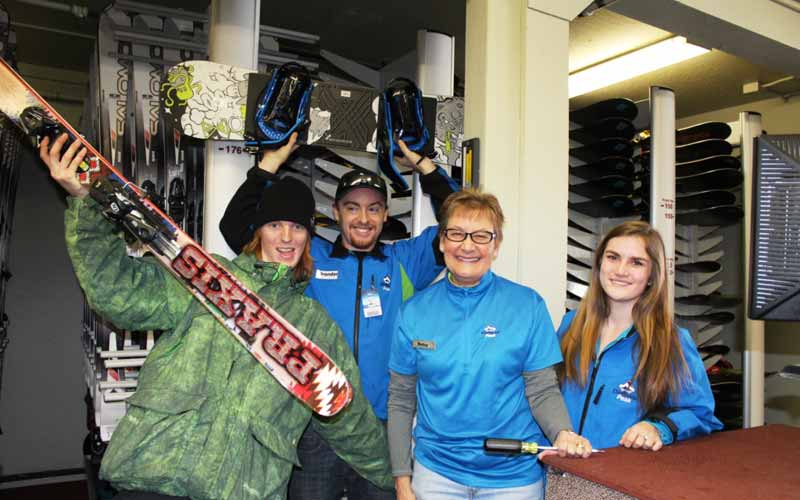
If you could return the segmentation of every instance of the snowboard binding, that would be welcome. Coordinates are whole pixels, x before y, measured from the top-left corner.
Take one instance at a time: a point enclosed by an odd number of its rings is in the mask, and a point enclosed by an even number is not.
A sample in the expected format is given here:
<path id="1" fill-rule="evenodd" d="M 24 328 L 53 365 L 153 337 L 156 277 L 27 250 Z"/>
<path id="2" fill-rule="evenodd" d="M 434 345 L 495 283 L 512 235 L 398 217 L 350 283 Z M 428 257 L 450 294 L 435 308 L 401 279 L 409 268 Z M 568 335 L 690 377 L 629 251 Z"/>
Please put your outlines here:
<path id="1" fill-rule="evenodd" d="M 409 185 L 394 162 L 394 157 L 401 155 L 396 140 L 403 140 L 411 151 L 422 152 L 429 141 L 429 133 L 423 122 L 422 99 L 421 92 L 414 82 L 405 78 L 395 78 L 381 94 L 379 109 L 377 145 L 379 167 L 391 182 L 394 190 L 400 192 L 409 191 Z"/>
<path id="2" fill-rule="evenodd" d="M 273 71 L 271 79 L 258 101 L 258 109 L 255 116 L 259 137 L 254 141 L 248 141 L 247 146 L 251 149 L 261 150 L 278 148 L 284 144 L 293 132 L 305 129 L 310 123 L 309 109 L 310 99 L 314 84 L 307 69 L 296 63 L 286 63 Z"/>

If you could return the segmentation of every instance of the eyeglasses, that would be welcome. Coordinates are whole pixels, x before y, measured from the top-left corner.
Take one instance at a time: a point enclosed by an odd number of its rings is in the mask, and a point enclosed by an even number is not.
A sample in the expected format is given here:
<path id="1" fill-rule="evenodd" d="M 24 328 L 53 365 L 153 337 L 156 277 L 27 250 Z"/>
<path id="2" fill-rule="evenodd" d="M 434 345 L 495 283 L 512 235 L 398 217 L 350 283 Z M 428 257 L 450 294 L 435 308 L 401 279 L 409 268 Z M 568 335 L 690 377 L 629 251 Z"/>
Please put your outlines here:
<path id="1" fill-rule="evenodd" d="M 472 232 L 467 232 L 457 229 L 445 229 L 443 233 L 446 239 L 453 242 L 464 242 L 468 236 L 476 244 L 486 245 L 496 238 L 496 233 L 489 231 L 483 230 Z"/>

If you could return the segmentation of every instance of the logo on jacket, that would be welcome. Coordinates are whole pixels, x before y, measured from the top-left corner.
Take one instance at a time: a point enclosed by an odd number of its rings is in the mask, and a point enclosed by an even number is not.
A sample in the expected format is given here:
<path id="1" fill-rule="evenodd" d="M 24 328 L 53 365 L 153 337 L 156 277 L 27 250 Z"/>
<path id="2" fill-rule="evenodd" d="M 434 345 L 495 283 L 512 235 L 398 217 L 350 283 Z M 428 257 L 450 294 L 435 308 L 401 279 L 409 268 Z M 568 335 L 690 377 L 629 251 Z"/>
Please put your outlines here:
<path id="1" fill-rule="evenodd" d="M 388 274 L 383 277 L 382 282 L 382 286 L 383 290 L 387 292 L 391 290 L 391 278 L 389 274 Z"/>
<path id="2" fill-rule="evenodd" d="M 498 329 L 493 325 L 489 324 L 484 327 L 481 333 L 484 337 L 489 338 L 494 338 L 500 333 Z"/>
<path id="3" fill-rule="evenodd" d="M 339 272 L 338 270 L 325 270 L 317 269 L 316 271 L 315 278 L 321 280 L 338 280 L 338 276 Z"/>
<path id="4" fill-rule="evenodd" d="M 632 400 L 636 398 L 635 393 L 636 391 L 632 381 L 630 380 L 624 383 L 619 385 L 614 391 L 617 400 L 630 404 Z"/>

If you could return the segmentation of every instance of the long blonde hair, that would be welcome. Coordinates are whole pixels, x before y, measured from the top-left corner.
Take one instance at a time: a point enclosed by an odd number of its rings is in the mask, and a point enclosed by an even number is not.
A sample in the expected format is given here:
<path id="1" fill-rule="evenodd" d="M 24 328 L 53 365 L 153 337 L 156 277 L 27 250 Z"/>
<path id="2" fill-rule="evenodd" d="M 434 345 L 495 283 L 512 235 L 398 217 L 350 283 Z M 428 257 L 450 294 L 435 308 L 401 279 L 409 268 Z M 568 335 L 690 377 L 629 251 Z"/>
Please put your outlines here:
<path id="1" fill-rule="evenodd" d="M 307 280 L 312 276 L 313 270 L 313 259 L 310 253 L 312 234 L 308 232 L 308 236 L 300 259 L 297 264 L 293 269 L 293 277 L 295 281 L 299 282 Z M 254 255 L 259 260 L 263 260 L 263 255 L 260 236 L 258 231 L 255 231 L 253 238 L 242 249 L 241 253 Z"/>
<path id="2" fill-rule="evenodd" d="M 664 405 L 670 396 L 676 397 L 688 373 L 677 330 L 673 322 L 673 313 L 669 298 L 666 277 L 666 260 L 663 242 L 659 233 L 646 222 L 633 221 L 624 223 L 610 230 L 601 242 L 595 253 L 590 286 L 586 295 L 581 302 L 572 323 L 560 342 L 565 361 L 559 372 L 561 382 L 569 381 L 585 387 L 590 367 L 597 354 L 595 350 L 603 323 L 609 317 L 610 309 L 606 295 L 600 283 L 600 268 L 607 245 L 614 238 L 626 236 L 641 237 L 652 264 L 649 284 L 634 306 L 632 314 L 635 329 L 638 333 L 638 363 L 634 375 L 640 407 L 645 413 Z"/>

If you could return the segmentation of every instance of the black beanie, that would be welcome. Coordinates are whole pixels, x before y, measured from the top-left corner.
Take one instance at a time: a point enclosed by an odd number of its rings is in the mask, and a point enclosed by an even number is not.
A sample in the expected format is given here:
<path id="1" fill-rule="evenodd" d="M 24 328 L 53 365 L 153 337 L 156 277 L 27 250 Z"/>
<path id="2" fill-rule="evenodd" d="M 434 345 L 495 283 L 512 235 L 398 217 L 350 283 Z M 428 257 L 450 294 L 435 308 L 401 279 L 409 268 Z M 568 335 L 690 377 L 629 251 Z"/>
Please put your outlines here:
<path id="1" fill-rule="evenodd" d="M 307 185 L 301 181 L 292 177 L 285 177 L 268 181 L 255 212 L 249 222 L 251 231 L 255 232 L 259 228 L 266 223 L 276 221 L 289 221 L 303 225 L 313 235 L 315 204 L 312 193 Z"/>

